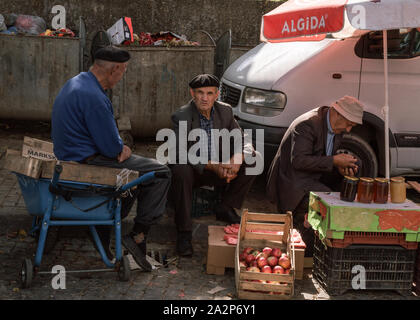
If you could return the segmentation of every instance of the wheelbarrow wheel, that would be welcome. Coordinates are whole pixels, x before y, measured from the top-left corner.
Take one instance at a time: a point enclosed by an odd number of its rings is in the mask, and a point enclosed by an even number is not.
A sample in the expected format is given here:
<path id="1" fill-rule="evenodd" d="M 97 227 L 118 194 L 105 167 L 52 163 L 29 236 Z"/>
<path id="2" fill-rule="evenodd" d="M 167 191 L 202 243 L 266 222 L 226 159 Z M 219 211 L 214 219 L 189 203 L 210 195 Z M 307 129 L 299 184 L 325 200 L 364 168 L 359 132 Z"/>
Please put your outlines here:
<path id="1" fill-rule="evenodd" d="M 22 264 L 21 273 L 20 271 L 21 282 L 22 288 L 28 288 L 31 286 L 34 273 L 32 272 L 34 271 L 32 263 L 30 259 L 25 258 Z"/>
<path id="2" fill-rule="evenodd" d="M 120 281 L 128 281 L 130 278 L 130 265 L 129 261 L 128 256 L 123 256 L 118 271 L 118 276 Z"/>

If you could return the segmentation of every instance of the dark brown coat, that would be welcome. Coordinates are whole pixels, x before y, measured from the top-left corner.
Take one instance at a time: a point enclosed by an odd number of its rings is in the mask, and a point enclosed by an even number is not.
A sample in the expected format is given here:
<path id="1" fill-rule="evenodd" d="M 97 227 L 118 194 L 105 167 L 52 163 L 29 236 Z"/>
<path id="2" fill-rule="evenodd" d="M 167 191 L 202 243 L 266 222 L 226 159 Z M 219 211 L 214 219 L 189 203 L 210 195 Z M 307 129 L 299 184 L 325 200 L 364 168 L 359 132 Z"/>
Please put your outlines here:
<path id="1" fill-rule="evenodd" d="M 306 194 L 310 191 L 329 191 L 327 187 L 319 181 L 321 177 L 324 173 L 329 173 L 333 172 L 333 156 L 326 156 L 327 122 L 326 118 L 329 107 L 321 107 L 312 110 L 302 115 L 293 121 L 284 136 L 282 140 L 277 153 L 270 167 L 268 174 L 267 192 L 269 197 L 273 202 L 277 202 L 278 207 L 281 212 L 289 210 L 293 211 Z M 342 139 L 342 135 L 335 135 L 334 141 L 333 154 L 335 154 Z"/>

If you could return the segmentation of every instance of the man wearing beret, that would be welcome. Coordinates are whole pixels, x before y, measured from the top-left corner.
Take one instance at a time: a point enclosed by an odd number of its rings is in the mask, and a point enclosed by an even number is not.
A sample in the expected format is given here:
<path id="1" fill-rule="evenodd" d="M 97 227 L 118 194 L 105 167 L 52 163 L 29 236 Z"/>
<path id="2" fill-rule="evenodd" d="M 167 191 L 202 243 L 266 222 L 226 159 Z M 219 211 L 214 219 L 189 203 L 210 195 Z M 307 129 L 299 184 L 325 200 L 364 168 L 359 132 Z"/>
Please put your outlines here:
<path id="1" fill-rule="evenodd" d="M 189 84 L 192 100 L 177 111 L 171 116 L 179 147 L 181 126 L 185 126 L 187 136 L 193 129 L 199 129 L 200 134 L 204 136 L 200 141 L 203 147 L 200 151 L 205 152 L 204 161 L 193 164 L 188 157 L 188 163 L 178 163 L 170 166 L 172 173 L 172 181 L 170 193 L 175 212 L 175 221 L 177 229 L 177 253 L 182 256 L 189 256 L 193 255 L 192 238 L 192 220 L 191 216 L 193 188 L 205 185 L 226 187 L 222 197 L 222 203 L 215 209 L 216 219 L 232 223 L 239 223 L 240 219 L 234 208 L 240 209 L 247 194 L 255 178 L 253 175 L 246 175 L 245 170 L 247 165 L 244 161 L 245 154 L 256 155 L 251 143 L 243 142 L 243 133 L 233 115 L 231 106 L 215 100 L 219 97 L 219 80 L 216 76 L 208 74 L 197 75 Z M 228 129 L 224 132 L 232 132 L 235 128 L 240 134 L 241 142 L 237 148 L 230 147 L 228 158 L 219 161 L 222 147 L 220 142 L 216 148 L 216 142 L 211 133 L 213 129 L 217 130 Z M 187 148 L 186 153 L 191 150 L 191 146 L 197 141 L 184 141 Z M 182 157 L 184 152 L 177 147 L 177 158 Z"/>
<path id="2" fill-rule="evenodd" d="M 338 191 L 341 179 L 345 175 L 353 176 L 360 173 L 360 164 L 357 159 L 348 154 L 336 154 L 342 138 L 342 133 L 349 133 L 356 124 L 362 124 L 363 114 L 363 106 L 357 99 L 349 96 L 344 96 L 330 106 L 324 106 L 310 111 L 302 115 L 293 121 L 282 139 L 277 153 L 270 167 L 268 174 L 267 193 L 271 200 L 277 203 L 279 212 L 292 211 L 295 225 L 301 234 L 303 239 L 307 246 L 304 256 L 312 256 L 314 235 L 312 228 L 305 228 L 305 218 L 308 208 L 310 191 Z"/>
<path id="3" fill-rule="evenodd" d="M 61 90 L 55 100 L 52 113 L 52 137 L 54 145 L 54 153 L 59 160 L 72 161 L 93 165 L 134 170 L 141 175 L 151 171 L 168 172 L 167 178 L 159 178 L 141 186 L 133 193 L 133 197 L 123 198 L 121 214 L 121 218 L 127 216 L 135 198 L 139 199 L 133 230 L 127 235 L 122 238 L 123 244 L 141 268 L 150 272 L 152 268 L 146 259 L 146 241 L 148 232 L 151 226 L 156 223 L 165 211 L 166 198 L 170 183 L 170 171 L 168 167 L 160 164 L 155 160 L 133 154 L 128 146 L 124 145 L 118 131 L 113 114 L 113 108 L 111 102 L 107 96 L 105 90 L 113 88 L 122 78 L 126 70 L 130 56 L 128 52 L 112 46 L 108 46 L 100 49 L 95 53 L 93 65 L 88 72 L 83 72 L 68 81 Z M 109 249 L 111 226 L 97 226 L 98 233 L 108 257 L 112 259 L 112 254 Z"/>

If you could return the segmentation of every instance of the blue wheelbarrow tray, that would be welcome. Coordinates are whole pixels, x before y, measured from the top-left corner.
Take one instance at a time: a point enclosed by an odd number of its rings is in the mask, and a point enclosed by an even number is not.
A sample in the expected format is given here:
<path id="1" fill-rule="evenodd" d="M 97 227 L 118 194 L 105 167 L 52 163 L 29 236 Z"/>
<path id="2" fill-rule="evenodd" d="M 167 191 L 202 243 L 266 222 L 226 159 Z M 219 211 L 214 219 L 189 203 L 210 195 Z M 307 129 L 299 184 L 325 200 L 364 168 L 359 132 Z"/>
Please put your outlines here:
<path id="1" fill-rule="evenodd" d="M 122 255 L 121 238 L 121 202 L 119 196 L 105 196 L 110 194 L 109 190 L 116 190 L 110 186 L 68 181 L 60 181 L 59 176 L 62 169 L 56 167 L 53 179 L 36 179 L 15 172 L 28 211 L 34 218 L 31 232 L 40 230 L 38 245 L 36 251 L 33 270 L 31 270 L 31 263 L 27 258 L 22 266 L 22 272 L 26 278 L 22 280 L 24 287 L 29 287 L 31 280 L 27 278 L 32 276 L 32 271 L 37 271 L 41 263 L 44 248 L 49 226 L 88 226 L 103 261 L 108 268 L 115 268 L 119 275 L 120 280 L 127 281 L 129 276 L 130 267 L 128 258 Z M 115 227 L 115 263 L 109 261 L 95 228 L 96 225 L 107 225 Z M 105 190 L 109 192 L 91 193 L 87 196 L 77 196 L 81 193 L 76 191 L 75 196 L 65 199 L 63 195 L 50 192 L 51 186 L 64 188 L 68 187 L 72 190 L 89 191 L 93 189 L 97 191 Z M 137 185 L 148 180 L 155 178 L 155 172 L 150 172 L 119 188 L 122 193 Z"/>

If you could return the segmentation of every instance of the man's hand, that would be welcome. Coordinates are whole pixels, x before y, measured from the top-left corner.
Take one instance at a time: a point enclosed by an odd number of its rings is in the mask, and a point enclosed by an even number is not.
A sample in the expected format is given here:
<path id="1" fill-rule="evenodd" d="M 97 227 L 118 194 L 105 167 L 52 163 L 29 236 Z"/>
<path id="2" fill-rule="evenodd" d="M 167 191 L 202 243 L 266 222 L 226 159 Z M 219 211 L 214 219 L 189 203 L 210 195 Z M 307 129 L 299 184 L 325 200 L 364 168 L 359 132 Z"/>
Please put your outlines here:
<path id="1" fill-rule="evenodd" d="M 236 154 L 232 156 L 232 157 L 229 164 L 221 164 L 221 166 L 228 170 L 227 183 L 229 183 L 236 178 L 239 171 L 243 162 L 244 158 L 243 154 Z"/>
<path id="2" fill-rule="evenodd" d="M 357 160 L 358 159 L 348 154 L 341 153 L 333 156 L 333 164 L 338 168 L 349 169 L 347 168 L 355 169 L 357 173 L 357 170 L 358 166 L 356 164 Z"/>
<path id="3" fill-rule="evenodd" d="M 212 171 L 221 179 L 225 179 L 228 184 L 231 180 L 235 179 L 237 175 L 231 170 L 232 166 L 231 164 L 212 163 L 208 163 L 206 167 L 207 169 Z"/>
<path id="4" fill-rule="evenodd" d="M 356 175 L 358 171 L 358 167 L 356 165 L 356 168 L 348 168 L 338 167 L 338 170 L 341 175 L 346 176 L 354 176 Z"/>
<path id="5" fill-rule="evenodd" d="M 119 163 L 120 163 L 126 160 L 131 156 L 132 152 L 130 148 L 124 144 L 122 152 L 119 155 L 117 159 Z"/>

